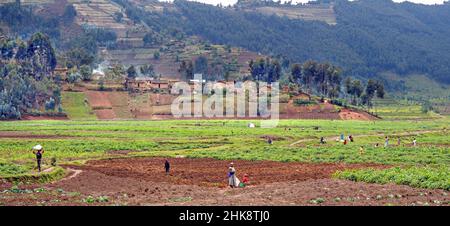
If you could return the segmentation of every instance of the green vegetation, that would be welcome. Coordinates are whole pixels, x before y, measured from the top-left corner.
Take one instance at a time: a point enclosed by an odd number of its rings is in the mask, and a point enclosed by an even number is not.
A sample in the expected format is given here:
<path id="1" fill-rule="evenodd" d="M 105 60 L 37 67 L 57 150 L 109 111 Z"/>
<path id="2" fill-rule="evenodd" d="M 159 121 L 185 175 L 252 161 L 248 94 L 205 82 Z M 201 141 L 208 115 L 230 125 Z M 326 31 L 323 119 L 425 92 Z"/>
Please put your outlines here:
<path id="1" fill-rule="evenodd" d="M 0 39 L 0 119 L 20 119 L 24 113 L 29 113 L 33 111 L 40 111 L 45 104 L 46 111 L 54 111 L 56 107 L 60 107 L 60 89 L 50 76 L 56 66 L 56 57 L 55 52 L 50 42 L 49 37 L 41 33 L 36 33 L 29 39 L 27 43 L 19 39 Z"/>
<path id="2" fill-rule="evenodd" d="M 127 14 L 146 22 L 155 30 L 167 33 L 174 30 L 183 32 L 189 35 L 199 35 L 214 43 L 241 47 L 273 56 L 280 56 L 280 62 L 284 60 L 292 62 L 304 62 L 311 59 L 322 62 L 329 62 L 342 68 L 344 76 L 353 76 L 366 80 L 374 77 L 382 77 L 381 74 L 390 71 L 408 80 L 407 75 L 418 73 L 427 75 L 430 79 L 448 84 L 450 82 L 448 78 L 450 55 L 449 25 L 443 21 L 449 18 L 450 5 L 433 6 L 405 3 L 401 4 L 390 1 L 334 1 L 334 11 L 336 18 L 336 25 L 330 25 L 324 22 L 314 21 L 308 21 L 281 16 L 275 16 L 277 13 L 259 13 L 253 10 L 256 6 L 252 5 L 243 7 L 242 5 L 226 8 L 180 0 L 175 2 L 171 9 L 163 12 L 147 12 L 142 8 L 122 0 L 113 0 L 127 9 Z M 279 5 L 270 3 L 261 3 L 270 5 L 272 10 L 279 10 L 294 9 L 298 6 Z M 393 80 L 387 80 L 390 89 L 401 90 L 401 82 Z"/>
<path id="3" fill-rule="evenodd" d="M 51 171 L 47 172 L 42 172 L 38 174 L 36 173 L 25 173 L 10 175 L 5 175 L 7 176 L 0 175 L 2 179 L 3 179 L 10 182 L 17 183 L 47 183 L 63 178 L 66 174 L 65 170 L 63 168 L 59 167 L 54 167 Z"/>
<path id="4" fill-rule="evenodd" d="M 23 166 L 15 164 L 0 162 L 0 176 L 2 177 L 6 176 L 15 175 L 26 173 L 29 169 Z"/>
<path id="5" fill-rule="evenodd" d="M 384 170 L 379 170 L 369 169 L 338 172 L 334 175 L 338 178 L 371 183 L 378 183 L 380 184 L 393 183 L 415 187 L 435 189 L 439 188 L 441 189 L 450 190 L 450 169 L 448 165 L 434 168 L 430 167 L 411 167 L 403 168 L 397 167 Z"/>
<path id="6" fill-rule="evenodd" d="M 95 114 L 94 114 L 90 108 L 90 107 L 86 102 L 86 97 L 84 93 L 82 92 L 63 92 L 62 95 L 62 104 L 64 108 L 63 110 L 67 113 L 68 117 L 73 120 L 95 120 L 96 118 Z"/>
<path id="7" fill-rule="evenodd" d="M 57 158 L 59 164 L 70 162 L 81 162 L 91 159 L 111 157 L 111 152 L 123 150 L 131 151 L 127 156 L 167 156 L 171 157 L 182 156 L 200 158 L 208 157 L 231 160 L 235 159 L 313 162 L 376 163 L 402 167 L 399 175 L 418 172 L 416 176 L 434 174 L 440 178 L 437 182 L 434 177 L 423 177 L 420 184 L 410 182 L 415 186 L 438 186 L 442 188 L 443 180 L 447 180 L 450 160 L 448 133 L 446 126 L 450 123 L 450 118 L 438 118 L 434 120 L 414 121 L 340 121 L 318 120 L 281 120 L 278 127 L 270 129 L 246 127 L 250 120 L 208 120 L 196 121 L 192 120 L 156 121 L 36 121 L 0 122 L 0 133 L 28 134 L 26 138 L 0 138 L 0 159 L 5 162 L 15 162 L 16 166 L 6 165 L 3 171 L 19 174 L 33 169 L 35 163 L 30 148 L 36 144 L 42 144 L 45 150 L 43 166 L 49 166 L 51 158 Z M 356 140 L 345 145 L 334 140 L 341 133 L 347 135 L 352 134 Z M 391 145 L 387 148 L 375 147 L 375 143 L 383 144 L 385 134 L 391 138 Z M 274 144 L 268 145 L 265 136 L 273 137 Z M 417 138 L 418 146 L 412 146 L 412 138 Z M 320 137 L 325 137 L 326 144 L 319 144 Z M 360 155 L 359 146 L 365 147 L 365 153 Z M 401 138 L 401 146 L 397 145 L 397 138 Z M 368 173 L 375 175 L 379 172 L 375 170 Z M 260 121 L 251 121 L 258 125 Z M 389 174 L 381 170 L 380 174 Z M 386 181 L 395 179 L 388 177 Z"/>

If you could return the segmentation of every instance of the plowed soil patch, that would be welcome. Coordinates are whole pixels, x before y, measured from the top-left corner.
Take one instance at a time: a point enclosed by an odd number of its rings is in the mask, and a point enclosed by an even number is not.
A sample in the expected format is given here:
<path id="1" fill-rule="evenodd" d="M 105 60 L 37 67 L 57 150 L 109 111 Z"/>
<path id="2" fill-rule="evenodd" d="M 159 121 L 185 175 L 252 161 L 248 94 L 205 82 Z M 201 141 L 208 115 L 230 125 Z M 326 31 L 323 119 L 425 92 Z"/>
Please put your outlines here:
<path id="1" fill-rule="evenodd" d="M 227 172 L 229 161 L 210 159 L 201 159 L 179 158 L 169 159 L 171 166 L 171 172 L 169 176 L 165 175 L 164 170 L 164 158 L 125 158 L 123 159 L 115 159 L 91 161 L 78 169 L 93 171 L 111 176 L 125 178 L 131 178 L 159 183 L 162 182 L 168 182 L 180 185 L 196 185 L 210 187 L 227 187 Z M 387 166 L 371 164 L 358 164 L 314 163 L 285 163 L 269 161 L 244 161 L 240 160 L 234 162 L 238 177 L 241 178 L 244 174 L 248 174 L 252 185 L 268 184 L 268 183 L 292 181 L 303 181 L 311 179 L 315 179 L 330 178 L 332 174 L 338 170 L 372 167 L 379 168 L 386 168 Z"/>
<path id="2" fill-rule="evenodd" d="M 109 99 L 108 98 L 107 92 L 91 91 L 85 92 L 88 99 L 90 106 L 95 109 L 98 108 L 112 108 L 112 105 Z"/>
<path id="3" fill-rule="evenodd" d="M 209 159 L 169 159 L 172 165 L 171 175 L 165 175 L 163 168 L 164 158 L 136 158 L 134 159 L 116 159 L 91 161 L 82 166 L 70 166 L 68 170 L 70 174 L 64 179 L 47 185 L 19 185 L 21 189 L 33 189 L 45 187 L 45 192 L 28 192 L 24 193 L 10 192 L 12 184 L 0 182 L 0 202 L 4 205 L 182 205 L 338 205 L 448 205 L 450 200 L 447 192 L 442 190 L 418 189 L 402 185 L 387 184 L 383 185 L 332 179 L 330 177 L 334 170 L 366 167 L 383 168 L 388 166 L 364 164 L 341 164 L 285 163 L 265 161 L 258 162 L 246 161 L 234 161 L 239 179 L 245 173 L 249 174 L 252 186 L 238 189 L 225 188 L 227 181 L 226 172 L 229 161 L 225 161 Z M 87 197 L 101 197 L 108 197 L 108 202 L 99 202 L 89 203 L 85 201 Z M 321 199 L 320 203 L 314 201 Z"/>

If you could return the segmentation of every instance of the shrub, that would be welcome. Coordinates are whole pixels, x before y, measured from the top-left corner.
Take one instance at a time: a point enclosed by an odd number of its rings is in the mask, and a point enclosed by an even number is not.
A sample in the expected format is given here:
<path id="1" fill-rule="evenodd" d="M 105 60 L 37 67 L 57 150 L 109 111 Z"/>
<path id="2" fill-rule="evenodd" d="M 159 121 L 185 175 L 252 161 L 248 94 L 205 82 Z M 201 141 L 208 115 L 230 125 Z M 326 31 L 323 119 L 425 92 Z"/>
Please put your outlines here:
<path id="1" fill-rule="evenodd" d="M 312 105 L 316 104 L 316 102 L 311 100 L 295 99 L 294 102 L 294 104 L 299 106 Z"/>

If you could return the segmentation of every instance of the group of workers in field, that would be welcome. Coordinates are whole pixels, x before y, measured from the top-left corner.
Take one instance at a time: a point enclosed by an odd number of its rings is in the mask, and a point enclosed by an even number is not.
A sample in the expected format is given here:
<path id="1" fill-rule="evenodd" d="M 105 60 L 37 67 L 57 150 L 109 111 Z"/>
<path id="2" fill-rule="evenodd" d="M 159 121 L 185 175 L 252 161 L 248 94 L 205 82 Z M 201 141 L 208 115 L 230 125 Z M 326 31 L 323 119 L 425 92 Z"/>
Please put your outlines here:
<path id="1" fill-rule="evenodd" d="M 234 166 L 234 163 L 230 163 L 227 174 L 228 180 L 228 184 L 231 188 L 244 187 L 249 183 L 249 179 L 248 174 L 244 174 L 241 182 L 236 175 L 236 170 Z M 35 155 L 36 159 L 38 172 L 41 172 L 41 166 L 44 150 L 41 145 L 37 145 L 33 147 L 33 154 Z M 342 142 L 345 146 L 349 142 L 354 142 L 355 140 L 352 135 L 345 137 L 343 133 L 335 140 L 338 142 Z M 167 158 L 164 163 L 164 168 L 166 175 L 169 175 L 171 167 L 171 164 Z M 386 149 L 389 145 L 389 137 L 385 135 L 384 142 L 384 146 Z M 364 146 L 360 146 L 359 151 L 359 155 L 363 155 L 365 152 Z M 270 146 L 274 143 L 271 137 L 268 137 L 267 142 Z M 320 144 L 325 144 L 326 142 L 325 138 L 321 136 L 320 140 Z M 414 136 L 412 143 L 413 146 L 417 146 L 417 141 Z M 401 140 L 400 136 L 397 140 L 397 145 L 400 146 L 401 144 Z M 379 143 L 375 143 L 375 147 L 379 147 Z"/>
<path id="2" fill-rule="evenodd" d="M 340 137 L 336 138 L 336 142 L 342 142 L 344 146 L 345 144 L 346 146 L 349 142 L 353 142 L 355 141 L 353 136 L 351 135 L 350 135 L 347 137 L 344 136 L 344 134 L 340 134 Z M 387 136 L 385 136 L 384 141 L 384 146 L 385 148 L 389 147 L 389 137 Z M 364 146 L 360 146 L 359 151 L 360 155 L 364 154 Z M 417 146 L 417 140 L 414 136 L 412 143 L 412 146 Z M 320 140 L 320 144 L 325 144 L 326 142 L 324 137 L 321 137 Z M 398 137 L 397 142 L 397 146 L 400 146 L 401 144 L 401 139 L 402 138 Z M 380 146 L 379 143 L 376 143 L 374 147 L 377 148 Z"/>

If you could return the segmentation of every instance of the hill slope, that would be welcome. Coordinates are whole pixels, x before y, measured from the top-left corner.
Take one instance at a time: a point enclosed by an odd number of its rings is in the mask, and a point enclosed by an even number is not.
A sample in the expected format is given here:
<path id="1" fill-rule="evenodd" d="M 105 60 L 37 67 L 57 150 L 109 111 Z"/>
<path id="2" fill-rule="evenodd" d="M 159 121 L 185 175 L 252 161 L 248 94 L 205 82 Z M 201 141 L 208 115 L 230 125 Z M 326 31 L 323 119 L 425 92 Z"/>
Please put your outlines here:
<path id="1" fill-rule="evenodd" d="M 431 79 L 450 84 L 450 22 L 450 5 L 429 6 L 406 3 L 398 4 L 388 0 L 365 0 L 352 2 L 342 1 L 336 1 L 334 7 L 337 25 L 332 25 L 319 21 L 308 21 L 258 12 L 261 7 L 256 7 L 253 11 L 248 7 L 243 9 L 238 7 L 224 8 L 199 3 L 184 1 L 175 1 L 172 10 L 166 10 L 162 12 L 148 12 L 140 18 L 158 30 L 171 29 L 182 30 L 191 35 L 198 35 L 215 43 L 224 44 L 243 47 L 253 51 L 274 55 L 283 55 L 293 61 L 300 62 L 310 59 L 321 61 L 330 61 L 343 67 L 347 75 L 351 75 L 365 78 L 376 76 L 381 72 L 393 71 L 401 75 L 418 73 L 427 74 Z M 286 10 L 289 6 L 279 6 Z"/>

